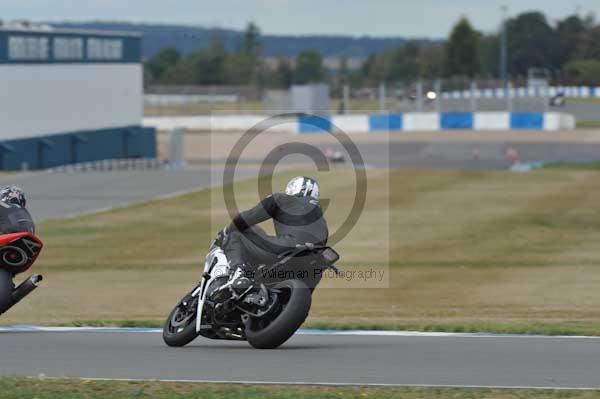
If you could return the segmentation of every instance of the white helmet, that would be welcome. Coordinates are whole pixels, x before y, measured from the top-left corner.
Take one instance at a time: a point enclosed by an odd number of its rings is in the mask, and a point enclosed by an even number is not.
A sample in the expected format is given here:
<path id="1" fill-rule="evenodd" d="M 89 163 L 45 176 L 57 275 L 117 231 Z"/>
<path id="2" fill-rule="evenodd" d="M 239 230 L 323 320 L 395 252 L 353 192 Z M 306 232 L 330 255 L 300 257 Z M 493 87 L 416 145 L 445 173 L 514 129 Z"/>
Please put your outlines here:
<path id="1" fill-rule="evenodd" d="M 309 196 L 315 199 L 319 200 L 319 184 L 315 179 L 308 177 L 303 176 L 299 176 L 292 179 L 287 183 L 285 191 L 286 195 L 297 196 Z"/>

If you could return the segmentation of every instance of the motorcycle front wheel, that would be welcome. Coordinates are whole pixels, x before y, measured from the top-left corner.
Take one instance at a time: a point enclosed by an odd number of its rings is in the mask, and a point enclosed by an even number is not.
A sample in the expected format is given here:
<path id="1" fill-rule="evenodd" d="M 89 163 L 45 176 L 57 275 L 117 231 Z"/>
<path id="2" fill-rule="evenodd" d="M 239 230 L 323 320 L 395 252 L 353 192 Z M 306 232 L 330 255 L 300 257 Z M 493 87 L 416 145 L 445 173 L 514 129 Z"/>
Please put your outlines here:
<path id="1" fill-rule="evenodd" d="M 198 297 L 193 297 L 189 294 L 179 302 L 171 312 L 168 317 L 163 328 L 163 340 L 168 346 L 175 347 L 183 347 L 195 339 L 200 334 L 196 332 L 196 321 L 198 301 Z"/>
<path id="2" fill-rule="evenodd" d="M 287 280 L 276 284 L 272 288 L 279 291 L 278 298 L 278 311 L 269 320 L 259 319 L 252 320 L 249 327 L 245 329 L 246 338 L 252 347 L 259 349 L 273 349 L 278 347 L 288 340 L 304 322 L 308 315 L 311 306 L 312 296 L 311 291 L 303 281 L 297 280 Z"/>

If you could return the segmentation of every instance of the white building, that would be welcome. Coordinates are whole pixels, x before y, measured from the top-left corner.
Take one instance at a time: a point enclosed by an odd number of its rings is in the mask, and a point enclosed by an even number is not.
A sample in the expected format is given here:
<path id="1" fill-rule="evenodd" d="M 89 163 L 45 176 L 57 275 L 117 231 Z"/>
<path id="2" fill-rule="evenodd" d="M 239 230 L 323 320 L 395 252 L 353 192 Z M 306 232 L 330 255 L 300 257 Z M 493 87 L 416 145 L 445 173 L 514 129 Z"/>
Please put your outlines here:
<path id="1" fill-rule="evenodd" d="M 141 35 L 128 33 L 35 29 L 0 28 L 0 161 L 0 169 L 20 169 L 24 167 L 40 169 L 64 164 L 112 158 L 155 157 L 154 131 L 141 127 L 143 108 L 143 70 L 141 62 Z"/>

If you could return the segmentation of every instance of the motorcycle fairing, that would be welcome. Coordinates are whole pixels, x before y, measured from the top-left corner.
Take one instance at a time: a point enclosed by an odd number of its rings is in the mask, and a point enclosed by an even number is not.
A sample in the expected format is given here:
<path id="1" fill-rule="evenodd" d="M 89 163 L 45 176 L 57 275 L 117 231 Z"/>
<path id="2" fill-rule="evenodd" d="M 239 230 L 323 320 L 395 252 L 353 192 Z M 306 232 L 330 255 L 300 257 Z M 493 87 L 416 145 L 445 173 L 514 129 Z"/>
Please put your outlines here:
<path id="1" fill-rule="evenodd" d="M 34 235 L 30 233 L 13 233 L 9 234 L 0 235 L 0 267 L 9 271 L 15 274 L 22 273 L 28 270 L 34 263 L 43 247 L 43 243 Z"/>

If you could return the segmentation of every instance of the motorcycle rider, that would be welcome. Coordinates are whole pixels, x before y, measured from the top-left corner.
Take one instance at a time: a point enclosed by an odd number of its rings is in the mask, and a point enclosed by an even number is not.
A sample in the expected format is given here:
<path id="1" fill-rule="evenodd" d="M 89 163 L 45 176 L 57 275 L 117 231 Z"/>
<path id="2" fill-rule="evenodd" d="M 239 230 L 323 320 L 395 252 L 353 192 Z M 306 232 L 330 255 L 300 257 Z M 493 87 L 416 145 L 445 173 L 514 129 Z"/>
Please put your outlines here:
<path id="1" fill-rule="evenodd" d="M 314 178 L 303 176 L 299 176 L 290 180 L 287 184 L 284 193 L 275 193 L 267 197 L 253 208 L 245 211 L 234 217 L 230 225 L 220 233 L 219 238 L 223 243 L 222 247 L 233 271 L 240 269 L 243 275 L 235 277 L 231 287 L 237 291 L 243 291 L 252 284 L 250 280 L 259 265 L 276 263 L 281 253 L 307 243 L 326 245 L 328 238 L 328 228 L 319 203 L 319 184 Z M 276 235 L 272 236 L 268 235 L 256 225 L 269 219 L 273 219 Z"/>
<path id="2" fill-rule="evenodd" d="M 26 203 L 25 195 L 22 189 L 16 186 L 9 186 L 0 190 L 0 234 L 5 234 L 25 232 L 35 234 L 35 226 L 31 215 L 25 207 Z"/>

